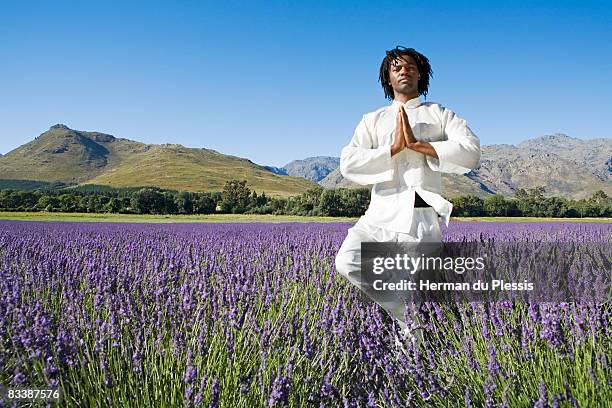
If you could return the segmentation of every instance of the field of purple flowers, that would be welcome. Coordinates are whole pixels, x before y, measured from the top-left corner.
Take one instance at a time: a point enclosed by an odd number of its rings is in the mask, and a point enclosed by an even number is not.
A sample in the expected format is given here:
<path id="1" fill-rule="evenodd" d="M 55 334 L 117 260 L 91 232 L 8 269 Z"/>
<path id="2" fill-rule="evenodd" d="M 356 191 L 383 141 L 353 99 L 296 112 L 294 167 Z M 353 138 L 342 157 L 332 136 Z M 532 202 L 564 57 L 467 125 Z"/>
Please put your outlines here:
<path id="1" fill-rule="evenodd" d="M 407 354 L 399 353 L 394 345 L 394 326 L 377 305 L 363 302 L 356 289 L 334 271 L 334 257 L 350 225 L 318 223 L 256 224 L 127 224 L 0 221 L 0 384 L 18 386 L 58 385 L 63 393 L 60 406 L 156 407 L 161 406 L 247 407 L 284 406 L 298 407 L 527 406 L 610 407 L 612 380 L 608 359 L 611 347 L 610 304 L 583 303 L 527 304 L 508 302 L 447 305 L 424 303 L 414 320 L 428 332 L 419 345 L 407 344 Z M 445 241 L 478 240 L 583 241 L 612 242 L 612 224 L 455 222 L 444 233 Z"/>

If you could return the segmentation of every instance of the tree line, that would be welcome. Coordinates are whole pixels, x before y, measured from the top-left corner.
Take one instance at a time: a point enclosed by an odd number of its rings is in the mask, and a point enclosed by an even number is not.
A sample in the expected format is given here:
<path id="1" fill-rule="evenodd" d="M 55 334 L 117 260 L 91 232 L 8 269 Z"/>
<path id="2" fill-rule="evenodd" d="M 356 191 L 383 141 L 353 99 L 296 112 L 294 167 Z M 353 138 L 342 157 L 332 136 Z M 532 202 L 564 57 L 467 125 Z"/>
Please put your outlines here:
<path id="1" fill-rule="evenodd" d="M 10 189 L 0 189 L 0 211 L 84 212 L 91 213 L 158 214 L 211 214 L 215 213 L 295 215 L 314 216 L 336 216 L 356 217 L 361 216 L 369 206 L 370 194 L 369 189 L 325 189 L 319 186 L 310 189 L 299 195 L 285 198 L 268 196 L 250 189 L 244 180 L 232 180 L 226 182 L 222 192 L 194 192 L 165 190 L 157 188 L 88 190 L 75 189 L 22 191 Z M 506 198 L 500 195 L 493 195 L 483 198 L 473 195 L 460 196 L 450 200 L 453 204 L 453 216 L 466 217 L 480 216 L 575 217 L 612 217 L 612 199 L 600 190 L 587 199 L 573 200 L 561 197 L 546 197 L 544 187 L 527 190 L 519 189 L 514 198 Z"/>

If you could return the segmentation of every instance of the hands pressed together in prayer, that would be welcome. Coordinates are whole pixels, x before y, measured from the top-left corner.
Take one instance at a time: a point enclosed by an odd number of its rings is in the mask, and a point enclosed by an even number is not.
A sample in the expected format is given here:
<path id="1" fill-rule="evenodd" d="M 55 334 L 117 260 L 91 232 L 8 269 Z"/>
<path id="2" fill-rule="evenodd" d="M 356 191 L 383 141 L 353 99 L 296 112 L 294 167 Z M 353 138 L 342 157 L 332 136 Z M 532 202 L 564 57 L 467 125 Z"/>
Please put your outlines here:
<path id="1" fill-rule="evenodd" d="M 405 149 L 406 148 L 437 158 L 438 158 L 436 151 L 430 143 L 422 141 L 419 141 L 415 138 L 410 125 L 408 117 L 403 106 L 400 106 L 396 121 L 396 125 L 394 142 L 391 148 L 391 157 Z"/>

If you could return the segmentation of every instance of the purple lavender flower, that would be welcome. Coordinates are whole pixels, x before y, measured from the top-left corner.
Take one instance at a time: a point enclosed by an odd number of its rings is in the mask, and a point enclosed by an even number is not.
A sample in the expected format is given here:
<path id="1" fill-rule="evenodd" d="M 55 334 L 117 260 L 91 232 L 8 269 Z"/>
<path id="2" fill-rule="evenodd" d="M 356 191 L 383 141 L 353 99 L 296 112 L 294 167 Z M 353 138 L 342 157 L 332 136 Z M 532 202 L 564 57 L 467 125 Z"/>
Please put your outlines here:
<path id="1" fill-rule="evenodd" d="M 289 378 L 283 375 L 279 372 L 273 382 L 268 400 L 267 402 L 269 407 L 274 407 L 283 406 L 288 403 L 288 399 L 291 389 L 291 382 Z"/>
<path id="2" fill-rule="evenodd" d="M 207 377 L 203 375 L 200 385 L 199 389 L 193 400 L 194 406 L 198 407 L 202 404 L 203 400 L 203 394 L 205 391 L 206 386 L 207 382 Z"/>
<path id="3" fill-rule="evenodd" d="M 497 356 L 495 348 L 491 343 L 487 348 L 488 352 L 488 356 L 487 371 L 488 371 L 490 375 L 495 376 L 499 371 L 501 367 L 498 362 L 497 360 Z"/>
<path id="4" fill-rule="evenodd" d="M 484 390 L 485 403 L 485 407 L 490 408 L 494 406 L 495 401 L 495 397 L 494 392 L 497 387 L 495 383 L 496 382 L 490 381 L 486 381 L 483 386 Z"/>
<path id="5" fill-rule="evenodd" d="M 219 402 L 220 392 L 219 383 L 217 378 L 214 378 L 212 383 L 211 390 L 211 395 L 209 404 L 209 408 L 218 408 L 219 406 Z"/>
<path id="6" fill-rule="evenodd" d="M 464 403 L 465 401 L 466 408 L 470 408 L 474 405 L 473 404 L 470 391 L 466 388 L 464 396 Z"/>
<path id="7" fill-rule="evenodd" d="M 393 355 L 393 324 L 376 304 L 362 302 L 354 288 L 334 276 L 333 258 L 347 231 L 349 224 L 177 224 L 173 225 L 22 223 L 0 221 L 0 367 L 7 367 L 10 381 L 26 384 L 37 382 L 69 387 L 67 395 L 86 400 L 80 393 L 89 384 L 106 384 L 97 397 L 114 398 L 124 390 L 124 384 L 112 384 L 119 373 L 129 388 L 145 376 L 180 377 L 170 395 L 185 397 L 185 405 L 221 405 L 221 384 L 225 384 L 223 404 L 259 401 L 280 406 L 296 400 L 314 406 L 362 406 L 384 402 L 390 406 L 411 406 L 443 400 L 465 400 L 465 405 L 505 404 L 516 391 L 511 385 L 527 373 L 505 373 L 529 365 L 528 359 L 538 358 L 547 384 L 559 383 L 561 370 L 546 370 L 553 366 L 571 366 L 583 348 L 594 357 L 586 384 L 591 388 L 611 385 L 599 374 L 608 370 L 604 344 L 611 334 L 610 310 L 601 304 L 582 302 L 557 304 L 508 302 L 471 304 L 436 304 L 406 305 L 405 323 L 424 332 L 423 344 L 407 344 L 407 354 Z M 574 242 L 590 237 L 597 242 L 612 237 L 610 225 L 453 223 L 444 233 L 445 240 L 516 241 L 543 242 L 548 240 Z M 593 276 L 602 255 L 586 249 L 569 257 L 576 260 L 572 268 L 578 291 L 602 281 Z M 567 388 L 563 400 L 576 405 L 572 392 L 594 405 L 601 404 L 600 393 L 590 394 Z M 462 382 L 463 377 L 488 376 L 483 391 Z M 291 382 L 293 370 L 307 374 L 299 385 Z M 188 357 L 183 372 L 175 373 L 185 351 Z M 132 393 L 126 403 L 140 404 L 138 393 Z M 562 398 L 551 394 L 547 403 L 554 406 Z M 74 379 L 84 372 L 89 373 L 76 388 Z M 271 372 L 280 362 L 285 365 L 284 372 Z M 485 350 L 486 372 L 478 362 Z M 560 265 L 552 265 L 551 272 L 561 272 Z"/>
<path id="8" fill-rule="evenodd" d="M 544 381 L 540 381 L 539 388 L 538 387 L 539 394 L 539 398 L 534 405 L 534 408 L 548 408 L 548 395 L 546 387 Z"/>

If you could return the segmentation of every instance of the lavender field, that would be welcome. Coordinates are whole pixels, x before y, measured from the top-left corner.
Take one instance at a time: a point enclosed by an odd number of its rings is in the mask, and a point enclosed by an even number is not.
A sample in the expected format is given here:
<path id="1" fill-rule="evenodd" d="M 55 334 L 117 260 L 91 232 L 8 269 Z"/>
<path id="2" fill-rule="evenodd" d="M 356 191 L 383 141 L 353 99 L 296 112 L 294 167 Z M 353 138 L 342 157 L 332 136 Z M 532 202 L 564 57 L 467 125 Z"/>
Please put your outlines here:
<path id="1" fill-rule="evenodd" d="M 425 406 L 588 407 L 611 406 L 612 396 L 610 304 L 580 303 L 515 303 L 423 304 L 412 322 L 425 328 L 425 339 L 419 344 L 406 343 L 406 353 L 399 352 L 394 343 L 395 326 L 376 304 L 363 301 L 357 290 L 335 272 L 334 257 L 351 224 L 305 223 L 263 224 L 125 224 L 0 221 L 0 384 L 15 386 L 58 385 L 63 393 L 59 406 L 140 407 L 281 407 L 414 407 Z M 442 238 L 448 241 L 517 241 L 612 242 L 612 224 L 453 222 Z"/>

